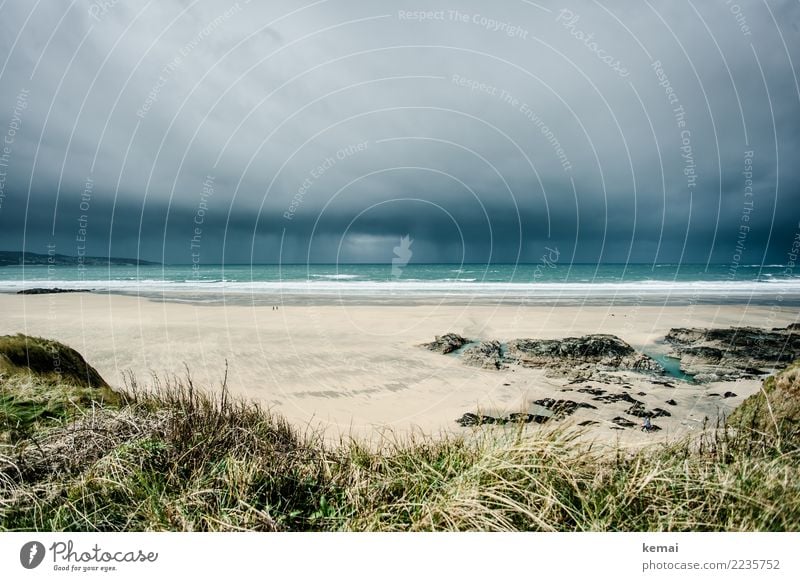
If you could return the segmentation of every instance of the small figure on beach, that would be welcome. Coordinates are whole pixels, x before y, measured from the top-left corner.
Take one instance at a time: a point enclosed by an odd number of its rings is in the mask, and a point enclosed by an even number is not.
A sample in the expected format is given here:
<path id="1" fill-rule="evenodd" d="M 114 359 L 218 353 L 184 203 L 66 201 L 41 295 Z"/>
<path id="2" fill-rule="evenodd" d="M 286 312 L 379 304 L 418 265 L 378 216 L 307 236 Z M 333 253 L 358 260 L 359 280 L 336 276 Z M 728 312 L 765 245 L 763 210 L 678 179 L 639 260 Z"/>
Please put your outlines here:
<path id="1" fill-rule="evenodd" d="M 651 421 L 649 416 L 647 416 L 646 418 L 645 416 L 642 426 L 642 431 L 647 432 L 651 431 L 652 427 Z"/>

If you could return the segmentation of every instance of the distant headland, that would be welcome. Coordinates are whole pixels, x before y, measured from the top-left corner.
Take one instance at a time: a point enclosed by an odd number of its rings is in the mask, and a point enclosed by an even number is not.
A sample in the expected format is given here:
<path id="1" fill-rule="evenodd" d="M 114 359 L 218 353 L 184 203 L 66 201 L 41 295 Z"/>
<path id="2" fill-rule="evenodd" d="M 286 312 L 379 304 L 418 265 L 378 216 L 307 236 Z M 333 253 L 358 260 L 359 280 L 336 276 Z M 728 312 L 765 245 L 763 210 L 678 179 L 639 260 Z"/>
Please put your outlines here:
<path id="1" fill-rule="evenodd" d="M 99 266 L 116 265 L 120 266 L 131 265 L 156 265 L 161 263 L 132 258 L 105 257 L 89 256 L 74 256 L 51 253 L 45 254 L 17 251 L 0 251 L 0 266 L 39 265 L 70 265 Z"/>

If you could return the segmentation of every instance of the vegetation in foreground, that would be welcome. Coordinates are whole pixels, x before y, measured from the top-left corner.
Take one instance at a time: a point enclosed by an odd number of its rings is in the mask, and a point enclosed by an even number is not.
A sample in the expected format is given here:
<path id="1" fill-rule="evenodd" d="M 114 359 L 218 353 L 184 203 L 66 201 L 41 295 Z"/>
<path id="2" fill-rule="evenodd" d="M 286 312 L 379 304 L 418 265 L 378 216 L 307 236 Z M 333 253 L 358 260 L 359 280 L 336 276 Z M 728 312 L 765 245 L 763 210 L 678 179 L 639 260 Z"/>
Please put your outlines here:
<path id="1" fill-rule="evenodd" d="M 58 343 L 22 336 L 0 338 L 0 530 L 349 530 L 368 531 L 449 530 L 625 531 L 800 530 L 800 471 L 797 417 L 776 418 L 776 402 L 798 396 L 800 366 L 794 366 L 769 382 L 763 392 L 748 400 L 727 428 L 718 428 L 697 439 L 655 446 L 640 451 L 596 449 L 568 429 L 482 428 L 466 437 L 416 438 L 385 442 L 379 450 L 352 440 L 325 446 L 318 434 L 302 434 L 285 421 L 251 403 L 230 399 L 224 388 L 216 396 L 195 388 L 190 380 L 172 380 L 143 389 L 131 378 L 124 394 L 115 394 L 84 361 L 67 357 L 77 353 Z M 798 410 L 796 401 L 777 410 L 790 415 Z M 52 361 L 72 360 L 76 374 Z"/>

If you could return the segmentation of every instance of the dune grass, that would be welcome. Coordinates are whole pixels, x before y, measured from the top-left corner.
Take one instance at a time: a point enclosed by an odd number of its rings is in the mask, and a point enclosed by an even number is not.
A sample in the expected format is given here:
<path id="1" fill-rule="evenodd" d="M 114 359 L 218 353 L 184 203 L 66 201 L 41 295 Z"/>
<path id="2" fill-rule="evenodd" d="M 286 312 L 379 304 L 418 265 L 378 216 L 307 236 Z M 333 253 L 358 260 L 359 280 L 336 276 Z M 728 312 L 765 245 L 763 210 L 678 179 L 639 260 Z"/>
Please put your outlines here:
<path id="1" fill-rule="evenodd" d="M 0 444 L 10 442 L 30 436 L 39 425 L 53 419 L 66 419 L 77 410 L 82 410 L 95 404 L 120 404 L 121 396 L 110 388 L 95 369 L 90 366 L 77 351 L 55 341 L 18 334 L 0 337 Z"/>
<path id="2" fill-rule="evenodd" d="M 145 393 L 132 393 L 124 405 L 94 405 L 69 419 L 53 418 L 31 435 L 5 447 L 0 460 L 0 527 L 4 530 L 512 530 L 566 531 L 647 530 L 800 530 L 800 464 L 797 450 L 758 446 L 741 431 L 736 437 L 723 430 L 709 432 L 703 442 L 682 442 L 638 451 L 594 449 L 569 430 L 486 428 L 464 437 L 416 438 L 387 442 L 378 450 L 351 440 L 327 447 L 317 434 L 300 434 L 284 421 L 252 404 L 196 390 L 190 382 L 171 381 Z"/>
<path id="3" fill-rule="evenodd" d="M 716 427 L 698 438 L 634 451 L 594 447 L 572 429 L 547 427 L 482 427 L 464 436 L 387 438 L 377 447 L 350 440 L 327 446 L 318 433 L 301 433 L 281 418 L 249 402 L 231 398 L 226 389 L 200 390 L 188 378 L 154 382 L 145 389 L 131 377 L 125 393 L 113 401 L 99 396 L 88 403 L 71 393 L 87 387 L 60 385 L 72 405 L 62 413 L 37 417 L 23 427 L 0 421 L 0 530 L 378 531 L 793 531 L 800 530 L 800 453 L 795 439 L 769 437 L 762 431 Z M 56 388 L 26 375 L 0 375 L 2 394 L 14 393 L 18 403 Z"/>
<path id="4" fill-rule="evenodd" d="M 0 336 L 0 373 L 4 372 L 8 375 L 18 375 L 23 374 L 36 376 L 40 379 L 53 383 L 100 389 L 107 397 L 112 394 L 107 384 L 96 370 L 88 364 L 76 350 L 56 341 L 21 334 Z"/>
<path id="5" fill-rule="evenodd" d="M 784 441 L 789 446 L 800 440 L 800 361 L 796 361 L 778 374 L 766 378 L 760 391 L 746 400 L 734 410 L 729 419 L 729 425 L 745 427 L 747 431 L 757 433 L 761 442 L 767 441 L 776 447 L 782 447 Z"/>

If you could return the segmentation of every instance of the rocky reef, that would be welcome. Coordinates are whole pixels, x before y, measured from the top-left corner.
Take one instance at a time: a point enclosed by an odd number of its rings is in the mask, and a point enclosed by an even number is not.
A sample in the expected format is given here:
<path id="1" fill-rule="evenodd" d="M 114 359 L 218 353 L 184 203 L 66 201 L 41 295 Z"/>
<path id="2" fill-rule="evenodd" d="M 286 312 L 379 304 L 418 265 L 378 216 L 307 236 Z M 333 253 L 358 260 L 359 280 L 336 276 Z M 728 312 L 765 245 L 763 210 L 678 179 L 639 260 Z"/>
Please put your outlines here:
<path id="1" fill-rule="evenodd" d="M 662 373 L 663 369 L 660 364 L 645 354 L 638 352 L 630 345 L 617 336 L 605 334 L 592 334 L 580 337 L 571 337 L 555 340 L 519 339 L 509 342 L 505 355 L 506 361 L 512 361 L 527 367 L 546 368 L 569 373 L 582 370 L 598 370 L 602 371 L 627 370 Z"/>
<path id="2" fill-rule="evenodd" d="M 500 417 L 469 412 L 464 414 L 455 422 L 464 427 L 469 427 L 483 425 L 501 425 L 518 423 L 530 423 L 532 422 L 542 424 L 549 420 L 551 416 L 527 413 L 513 413 Z"/>
<path id="3" fill-rule="evenodd" d="M 671 345 L 672 351 L 671 355 L 679 359 L 681 372 L 692 375 L 697 382 L 724 381 L 755 378 L 785 367 L 800 356 L 800 324 L 792 324 L 785 328 L 762 329 L 751 327 L 735 327 L 724 329 L 690 328 L 672 328 L 664 339 Z"/>
<path id="4" fill-rule="evenodd" d="M 89 293 L 92 291 L 88 289 L 65 289 L 57 287 L 52 288 L 34 287 L 36 288 L 22 289 L 15 294 L 24 295 L 56 294 L 69 293 Z"/>
<path id="5" fill-rule="evenodd" d="M 595 334 L 559 339 L 516 338 L 505 343 L 493 339 L 471 340 L 454 333 L 446 333 L 421 346 L 434 352 L 454 355 L 465 365 L 485 370 L 505 372 L 518 371 L 517 380 L 509 379 L 502 385 L 509 388 L 520 379 L 526 394 L 521 405 L 514 410 L 490 412 L 472 411 L 455 420 L 462 426 L 521 424 L 557 422 L 574 415 L 576 425 L 619 430 L 639 430 L 653 432 L 663 429 L 684 430 L 701 426 L 715 416 L 723 418 L 735 410 L 731 422 L 762 432 L 776 429 L 774 417 L 781 417 L 778 433 L 797 435 L 800 431 L 800 363 L 766 381 L 760 393 L 751 397 L 737 409 L 738 394 L 719 384 L 715 389 L 703 384 L 759 378 L 784 368 L 800 357 L 800 323 L 783 328 L 762 329 L 751 327 L 737 327 L 721 329 L 693 328 L 672 328 L 664 339 L 671 349 L 669 355 L 679 360 L 681 372 L 688 376 L 688 382 L 666 376 L 668 371 L 657 361 L 615 335 Z M 532 385 L 536 394 L 529 398 L 530 376 L 521 368 L 545 370 Z M 575 399 L 558 399 L 547 396 L 557 391 Z M 748 395 L 754 392 L 751 381 L 740 386 Z M 551 387 L 550 393 L 535 386 L 538 382 Z"/>
<path id="6" fill-rule="evenodd" d="M 471 341 L 455 333 L 447 333 L 440 336 L 436 336 L 433 342 L 421 344 L 422 347 L 432 351 L 443 354 L 448 354 L 462 347 Z"/>
<path id="7" fill-rule="evenodd" d="M 510 341 L 505 347 L 498 340 L 487 340 L 468 345 L 472 341 L 454 333 L 437 336 L 434 341 L 420 346 L 437 353 L 448 354 L 468 344 L 460 355 L 462 362 L 470 366 L 493 370 L 502 369 L 510 365 L 519 365 L 532 368 L 545 368 L 558 375 L 590 375 L 595 372 L 631 370 L 662 374 L 664 370 L 660 364 L 648 356 L 635 350 L 632 346 L 614 335 L 597 334 L 553 340 L 523 338 Z"/>
<path id="8" fill-rule="evenodd" d="M 511 413 L 505 416 L 489 415 L 478 413 L 466 413 L 455 421 L 464 427 L 490 424 L 502 425 L 512 423 L 535 423 L 542 424 L 552 419 L 558 420 L 573 415 L 579 408 L 596 409 L 596 407 L 588 403 L 562 399 L 545 398 L 529 402 L 540 408 L 548 411 L 540 413 L 529 413 L 519 412 Z"/>
<path id="9" fill-rule="evenodd" d="M 475 345 L 467 347 L 462 353 L 462 362 L 467 365 L 487 369 L 501 369 L 504 365 L 504 358 L 501 345 L 497 340 L 483 341 Z"/>

